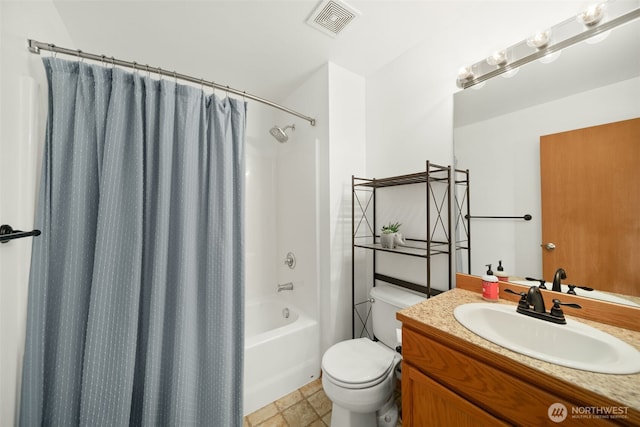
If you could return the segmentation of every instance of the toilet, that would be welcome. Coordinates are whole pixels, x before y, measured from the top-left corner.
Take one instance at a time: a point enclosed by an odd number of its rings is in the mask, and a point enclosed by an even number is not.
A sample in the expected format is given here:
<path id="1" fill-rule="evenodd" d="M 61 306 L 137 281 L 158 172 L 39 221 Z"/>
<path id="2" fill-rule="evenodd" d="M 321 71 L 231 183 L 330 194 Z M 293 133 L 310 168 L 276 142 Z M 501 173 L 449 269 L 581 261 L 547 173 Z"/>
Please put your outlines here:
<path id="1" fill-rule="evenodd" d="M 393 286 L 380 285 L 373 288 L 370 293 L 373 302 L 371 310 L 373 334 L 380 341 L 374 341 L 367 338 L 360 338 L 339 342 L 328 349 L 322 357 L 322 384 L 326 395 L 333 402 L 331 425 L 343 427 L 395 427 L 398 419 L 398 410 L 393 393 L 396 386 L 396 373 L 402 358 L 395 348 L 398 343 L 397 330 L 402 326 L 395 316 L 397 311 L 423 301 L 425 298 Z"/>

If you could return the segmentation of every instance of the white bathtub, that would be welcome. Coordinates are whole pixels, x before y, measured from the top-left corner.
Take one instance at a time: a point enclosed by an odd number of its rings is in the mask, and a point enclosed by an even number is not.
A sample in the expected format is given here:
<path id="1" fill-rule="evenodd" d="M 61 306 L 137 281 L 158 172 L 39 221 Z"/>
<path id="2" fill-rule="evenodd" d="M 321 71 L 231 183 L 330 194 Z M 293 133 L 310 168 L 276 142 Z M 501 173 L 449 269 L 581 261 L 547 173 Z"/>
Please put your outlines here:
<path id="1" fill-rule="evenodd" d="M 297 308 L 274 297 L 257 301 L 248 301 L 245 306 L 245 343 L 244 366 L 244 407 L 242 412 L 246 415 L 318 378 L 320 372 L 319 327 L 318 322 L 301 312 Z M 289 317 L 285 318 L 282 312 L 288 309 Z"/>

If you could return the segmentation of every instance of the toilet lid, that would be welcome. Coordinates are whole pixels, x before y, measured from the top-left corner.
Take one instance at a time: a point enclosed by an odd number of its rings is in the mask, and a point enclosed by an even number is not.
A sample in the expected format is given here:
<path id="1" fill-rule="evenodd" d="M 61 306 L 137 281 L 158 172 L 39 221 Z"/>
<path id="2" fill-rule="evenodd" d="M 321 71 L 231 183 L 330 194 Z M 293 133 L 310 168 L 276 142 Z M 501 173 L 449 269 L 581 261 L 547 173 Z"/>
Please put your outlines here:
<path id="1" fill-rule="evenodd" d="M 322 360 L 322 366 L 324 373 L 330 376 L 339 385 L 351 388 L 363 388 L 375 385 L 385 379 L 389 371 L 394 368 L 396 354 L 391 350 L 366 338 L 360 338 L 344 341 L 336 344 L 326 351 Z"/>

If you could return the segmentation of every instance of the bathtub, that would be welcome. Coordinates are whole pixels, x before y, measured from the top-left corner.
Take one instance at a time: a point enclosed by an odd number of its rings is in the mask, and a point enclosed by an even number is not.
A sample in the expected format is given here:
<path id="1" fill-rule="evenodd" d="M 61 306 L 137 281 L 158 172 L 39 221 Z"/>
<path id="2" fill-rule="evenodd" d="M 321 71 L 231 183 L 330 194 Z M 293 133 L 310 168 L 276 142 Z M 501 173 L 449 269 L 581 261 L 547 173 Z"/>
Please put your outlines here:
<path id="1" fill-rule="evenodd" d="M 253 301 L 246 301 L 245 310 L 244 396 L 243 413 L 247 415 L 319 377 L 320 372 L 319 323 L 290 304 L 274 297 Z"/>

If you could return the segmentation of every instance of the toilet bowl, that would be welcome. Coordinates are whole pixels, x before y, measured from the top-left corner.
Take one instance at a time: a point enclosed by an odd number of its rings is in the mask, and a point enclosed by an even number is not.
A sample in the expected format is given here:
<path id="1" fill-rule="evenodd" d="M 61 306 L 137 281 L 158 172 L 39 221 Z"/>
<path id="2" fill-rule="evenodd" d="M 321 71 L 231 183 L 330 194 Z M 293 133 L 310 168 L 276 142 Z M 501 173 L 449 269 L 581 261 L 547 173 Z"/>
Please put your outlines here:
<path id="1" fill-rule="evenodd" d="M 393 394 L 396 384 L 395 370 L 401 359 L 399 354 L 379 343 L 366 338 L 361 338 L 342 342 L 331 347 L 323 356 L 322 367 L 323 372 L 322 383 L 326 395 L 333 402 L 332 417 L 332 425 L 351 427 L 369 427 L 378 425 L 376 418 L 380 415 L 389 419 L 390 425 L 394 425 L 397 421 L 397 409 L 394 405 L 386 405 L 390 399 L 393 400 Z M 386 412 L 396 412 L 389 414 L 377 414 L 378 410 L 385 406 L 393 406 L 388 408 Z"/>
<path id="2" fill-rule="evenodd" d="M 396 342 L 396 329 L 402 325 L 395 318 L 395 313 L 399 310 L 424 300 L 424 298 L 397 288 L 381 285 L 371 289 L 372 313 L 374 334 L 381 341 L 374 341 L 367 338 L 361 338 L 339 342 L 328 349 L 322 359 L 322 383 L 326 395 L 333 402 L 331 425 L 343 427 L 391 427 L 397 425 L 398 409 L 395 403 L 394 392 L 396 385 L 396 370 L 401 360 L 401 355 L 394 350 Z"/>

